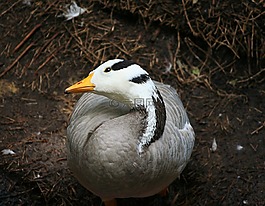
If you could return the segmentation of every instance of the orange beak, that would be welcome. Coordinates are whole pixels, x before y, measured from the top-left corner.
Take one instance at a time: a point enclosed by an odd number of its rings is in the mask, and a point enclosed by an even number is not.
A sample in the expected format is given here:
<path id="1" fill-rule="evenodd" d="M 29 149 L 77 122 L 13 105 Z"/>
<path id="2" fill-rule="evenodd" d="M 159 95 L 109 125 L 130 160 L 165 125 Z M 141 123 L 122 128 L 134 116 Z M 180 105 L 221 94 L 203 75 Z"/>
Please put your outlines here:
<path id="1" fill-rule="evenodd" d="M 73 93 L 79 93 L 90 92 L 94 90 L 95 86 L 96 85 L 91 82 L 91 78 L 92 78 L 94 74 L 92 71 L 89 75 L 89 76 L 82 80 L 67 88 L 65 91 L 66 94 Z"/>

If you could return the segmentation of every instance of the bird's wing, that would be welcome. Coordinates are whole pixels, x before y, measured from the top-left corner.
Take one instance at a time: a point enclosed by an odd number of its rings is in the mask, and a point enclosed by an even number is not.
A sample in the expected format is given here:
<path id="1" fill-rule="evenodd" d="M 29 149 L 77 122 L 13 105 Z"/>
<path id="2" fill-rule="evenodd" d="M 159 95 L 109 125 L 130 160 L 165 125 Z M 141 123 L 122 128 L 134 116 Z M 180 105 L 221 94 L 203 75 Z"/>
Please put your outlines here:
<path id="1" fill-rule="evenodd" d="M 125 105 L 121 103 L 109 99 L 103 96 L 98 95 L 91 93 L 84 93 L 81 97 L 76 104 L 73 112 L 71 116 L 70 123 L 67 129 L 68 136 L 85 136 L 89 137 L 95 130 L 98 127 L 104 122 L 114 118 L 128 113 L 130 109 Z"/>
<path id="2" fill-rule="evenodd" d="M 165 137 L 166 141 L 171 141 L 175 142 L 177 155 L 176 155 L 180 162 L 183 162 L 183 167 L 178 168 L 180 173 L 183 170 L 187 162 L 190 157 L 194 144 L 195 136 L 194 131 L 190 123 L 185 109 L 175 89 L 168 85 L 163 84 L 156 81 L 155 83 L 163 98 L 165 104 L 166 112 L 166 122 L 163 137 Z"/>
<path id="3" fill-rule="evenodd" d="M 175 89 L 168 85 L 155 81 L 155 84 L 162 96 L 165 104 L 166 111 L 167 121 L 170 121 L 176 126 L 180 129 L 184 128 L 186 123 L 189 123 L 189 120 L 185 109 Z"/>

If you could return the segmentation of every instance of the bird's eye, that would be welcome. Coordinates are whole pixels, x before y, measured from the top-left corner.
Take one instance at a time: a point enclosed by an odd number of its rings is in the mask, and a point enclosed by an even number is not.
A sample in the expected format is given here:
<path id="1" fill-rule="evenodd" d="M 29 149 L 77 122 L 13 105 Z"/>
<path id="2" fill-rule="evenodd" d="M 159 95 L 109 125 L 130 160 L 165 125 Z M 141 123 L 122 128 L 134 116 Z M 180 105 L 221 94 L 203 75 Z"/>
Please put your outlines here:
<path id="1" fill-rule="evenodd" d="M 103 71 L 106 72 L 110 72 L 112 70 L 110 69 L 112 68 L 108 67 Z"/>

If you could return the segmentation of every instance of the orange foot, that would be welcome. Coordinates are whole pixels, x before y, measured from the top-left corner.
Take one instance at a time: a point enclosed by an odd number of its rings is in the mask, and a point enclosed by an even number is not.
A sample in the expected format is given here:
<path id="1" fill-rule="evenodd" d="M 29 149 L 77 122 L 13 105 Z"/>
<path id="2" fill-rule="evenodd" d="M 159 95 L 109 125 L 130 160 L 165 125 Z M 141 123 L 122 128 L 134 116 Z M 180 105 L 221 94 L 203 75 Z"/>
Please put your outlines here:
<path id="1" fill-rule="evenodd" d="M 110 200 L 104 201 L 105 206 L 117 206 L 117 201 L 114 199 Z"/>
<path id="2" fill-rule="evenodd" d="M 169 192 L 168 188 L 166 188 L 164 189 L 158 193 L 161 197 L 163 197 L 167 196 L 168 192 Z"/>

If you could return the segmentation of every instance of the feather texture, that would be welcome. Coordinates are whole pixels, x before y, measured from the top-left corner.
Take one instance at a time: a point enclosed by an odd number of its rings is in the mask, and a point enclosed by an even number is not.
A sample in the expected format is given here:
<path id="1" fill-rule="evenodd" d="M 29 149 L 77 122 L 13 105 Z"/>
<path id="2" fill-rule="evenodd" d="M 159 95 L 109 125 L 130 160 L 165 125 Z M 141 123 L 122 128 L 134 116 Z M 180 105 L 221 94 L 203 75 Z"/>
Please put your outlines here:
<path id="1" fill-rule="evenodd" d="M 156 86 L 164 100 L 166 111 L 166 121 L 163 136 L 157 140 L 151 143 L 144 153 L 140 155 L 137 151 L 137 145 L 139 141 L 139 136 L 142 132 L 144 128 L 144 116 L 141 112 L 133 111 L 127 106 L 121 103 L 115 102 L 105 97 L 90 93 L 85 93 L 76 104 L 67 131 L 68 162 L 69 166 L 80 183 L 89 190 L 103 199 L 107 200 L 115 198 L 138 197 L 144 197 L 153 195 L 165 188 L 178 177 L 185 167 L 191 155 L 194 143 L 194 132 L 182 103 L 174 89 L 168 85 L 154 81 Z"/>

